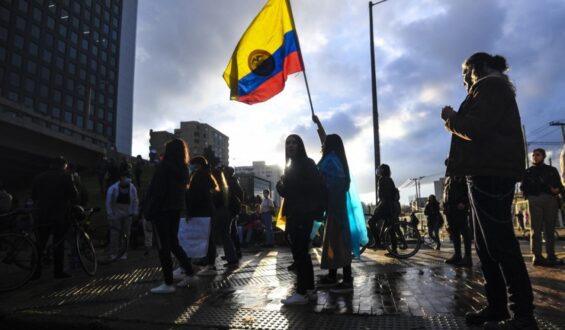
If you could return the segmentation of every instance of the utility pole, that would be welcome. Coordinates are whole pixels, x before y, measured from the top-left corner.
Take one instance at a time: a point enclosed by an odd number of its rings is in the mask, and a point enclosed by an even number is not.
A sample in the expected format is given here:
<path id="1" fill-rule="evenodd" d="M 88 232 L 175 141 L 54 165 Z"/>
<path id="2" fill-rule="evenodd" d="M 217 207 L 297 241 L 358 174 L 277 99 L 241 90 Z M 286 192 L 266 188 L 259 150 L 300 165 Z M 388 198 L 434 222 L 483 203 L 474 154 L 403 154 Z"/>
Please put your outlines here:
<path id="1" fill-rule="evenodd" d="M 375 181 L 375 200 L 378 204 L 378 182 L 377 169 L 381 163 L 380 156 L 380 150 L 379 127 L 378 114 L 377 93 L 376 72 L 373 29 L 373 20 L 372 7 L 376 5 L 386 1 L 387 0 L 382 0 L 374 3 L 369 1 L 370 29 L 370 44 L 371 66 L 372 95 L 373 120 L 374 140 Z"/>

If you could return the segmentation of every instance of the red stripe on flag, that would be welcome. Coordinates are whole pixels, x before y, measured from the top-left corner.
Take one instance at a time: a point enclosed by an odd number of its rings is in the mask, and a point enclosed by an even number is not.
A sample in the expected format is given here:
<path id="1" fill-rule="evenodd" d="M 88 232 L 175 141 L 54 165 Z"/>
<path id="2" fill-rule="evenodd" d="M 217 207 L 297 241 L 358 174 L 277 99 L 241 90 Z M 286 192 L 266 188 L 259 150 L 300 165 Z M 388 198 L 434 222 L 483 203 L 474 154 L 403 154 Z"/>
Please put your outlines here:
<path id="1" fill-rule="evenodd" d="M 283 67 L 281 71 L 259 86 L 251 93 L 244 96 L 239 97 L 238 101 L 251 105 L 256 103 L 263 102 L 271 98 L 283 90 L 288 75 L 298 72 L 303 70 L 298 52 L 294 51 L 285 58 Z"/>

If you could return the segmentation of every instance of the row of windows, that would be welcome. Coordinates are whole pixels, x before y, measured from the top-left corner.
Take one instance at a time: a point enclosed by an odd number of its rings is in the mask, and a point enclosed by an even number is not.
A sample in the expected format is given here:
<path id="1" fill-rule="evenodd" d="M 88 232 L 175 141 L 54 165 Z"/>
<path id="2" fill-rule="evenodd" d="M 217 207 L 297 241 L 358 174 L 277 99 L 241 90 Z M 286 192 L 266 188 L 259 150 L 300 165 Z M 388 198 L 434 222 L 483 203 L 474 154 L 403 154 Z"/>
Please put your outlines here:
<path id="1" fill-rule="evenodd" d="M 21 103 L 28 107 L 33 109 L 38 112 L 52 117 L 66 123 L 73 124 L 78 127 L 111 137 L 113 136 L 113 128 L 111 124 L 105 124 L 101 121 L 96 121 L 91 118 L 87 118 L 85 122 L 85 116 L 68 111 L 63 111 L 58 107 L 51 107 L 45 102 L 36 102 L 36 106 L 34 108 L 34 103 L 31 97 L 26 96 L 21 99 Z M 9 91 L 5 93 L 7 98 L 15 102 L 20 102 L 19 94 L 13 91 Z"/>

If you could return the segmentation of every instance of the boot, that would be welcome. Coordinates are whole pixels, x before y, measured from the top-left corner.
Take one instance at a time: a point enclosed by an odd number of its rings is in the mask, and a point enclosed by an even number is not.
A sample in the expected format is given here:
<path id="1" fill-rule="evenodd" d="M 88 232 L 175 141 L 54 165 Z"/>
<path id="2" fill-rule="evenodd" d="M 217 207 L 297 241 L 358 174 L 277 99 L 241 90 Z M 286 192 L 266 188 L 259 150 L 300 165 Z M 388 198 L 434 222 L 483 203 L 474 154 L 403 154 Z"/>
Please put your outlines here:
<path id="1" fill-rule="evenodd" d="M 470 256 L 471 255 L 466 255 L 466 256 L 459 261 L 460 262 L 455 263 L 455 266 L 466 267 L 472 267 L 473 264 L 472 259 Z"/>
<path id="2" fill-rule="evenodd" d="M 451 258 L 445 260 L 445 263 L 448 264 L 456 264 L 462 260 L 462 258 L 460 254 L 455 253 Z"/>

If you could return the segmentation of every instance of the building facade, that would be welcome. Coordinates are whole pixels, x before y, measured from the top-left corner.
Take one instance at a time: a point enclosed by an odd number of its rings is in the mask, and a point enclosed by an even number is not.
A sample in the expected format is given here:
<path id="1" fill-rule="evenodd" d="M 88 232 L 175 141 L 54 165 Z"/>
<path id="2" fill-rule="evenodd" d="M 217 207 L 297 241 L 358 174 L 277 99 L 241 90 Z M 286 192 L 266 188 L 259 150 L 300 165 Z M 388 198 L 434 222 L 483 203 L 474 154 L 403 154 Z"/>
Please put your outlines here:
<path id="1" fill-rule="evenodd" d="M 272 198 L 278 206 L 280 203 L 280 197 L 276 189 L 276 184 L 280 179 L 282 172 L 281 168 L 276 165 L 266 165 L 266 162 L 262 161 L 253 161 L 251 166 L 241 166 L 235 167 L 235 172 L 242 182 L 245 177 L 246 182 L 252 180 L 248 177 L 254 177 L 252 186 L 250 182 L 247 187 L 246 195 L 250 194 L 262 196 L 262 189 L 270 189 Z"/>
<path id="2" fill-rule="evenodd" d="M 32 114 L 32 122 L 45 129 L 66 135 L 74 140 L 78 140 L 105 148 L 107 144 L 115 144 L 121 153 L 131 154 L 133 91 L 133 75 L 135 59 L 135 39 L 137 8 L 137 0 L 46 0 L 42 1 L 22 0 L 1 0 L 0 5 L 0 97 L 7 101 L 3 103 L 2 111 L 18 113 L 19 107 Z"/>
<path id="3" fill-rule="evenodd" d="M 180 122 L 180 128 L 175 130 L 175 135 L 188 143 L 191 157 L 203 154 L 204 149 L 209 146 L 211 147 L 215 154 L 220 160 L 220 164 L 227 166 L 229 165 L 229 137 L 222 133 L 218 130 L 208 124 L 195 121 Z"/>

